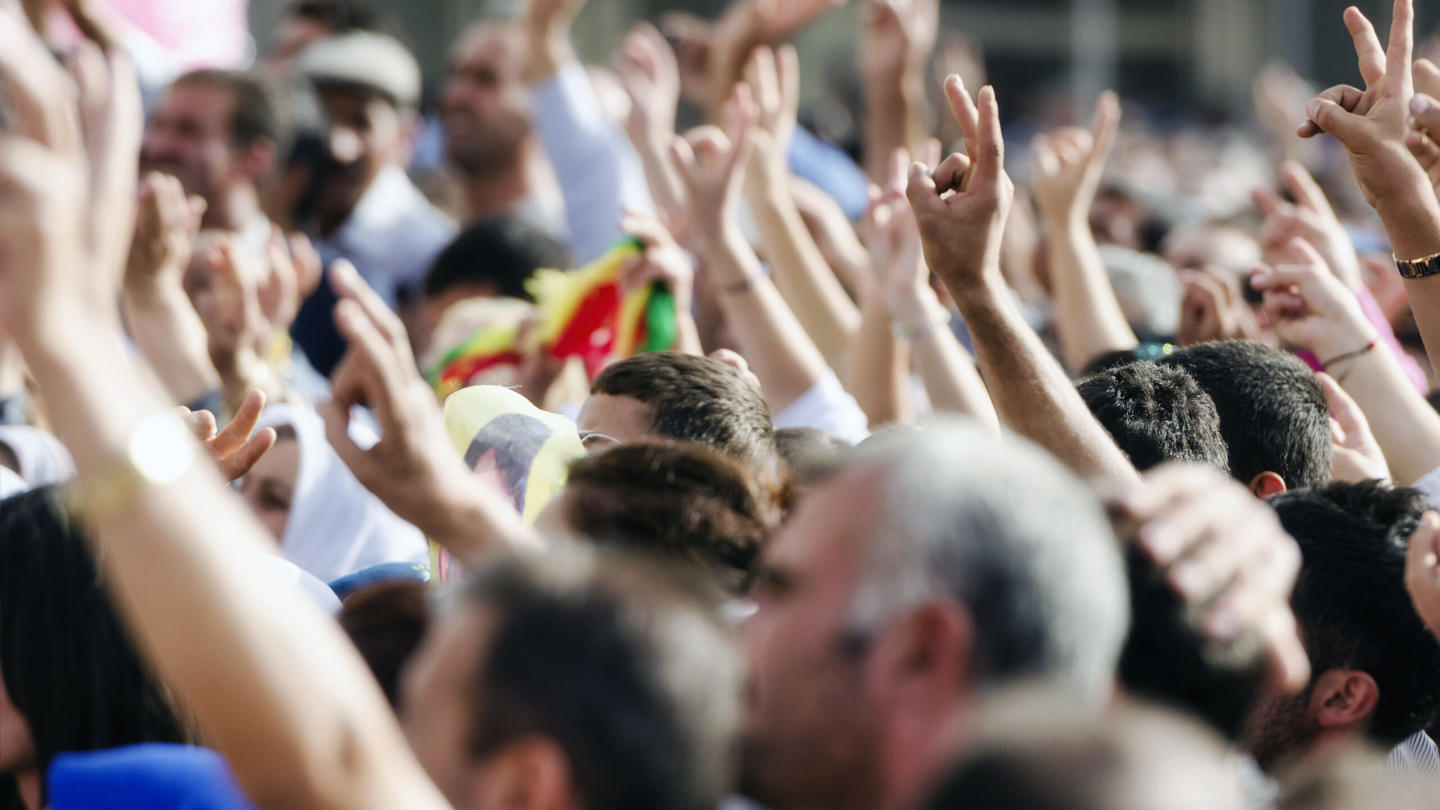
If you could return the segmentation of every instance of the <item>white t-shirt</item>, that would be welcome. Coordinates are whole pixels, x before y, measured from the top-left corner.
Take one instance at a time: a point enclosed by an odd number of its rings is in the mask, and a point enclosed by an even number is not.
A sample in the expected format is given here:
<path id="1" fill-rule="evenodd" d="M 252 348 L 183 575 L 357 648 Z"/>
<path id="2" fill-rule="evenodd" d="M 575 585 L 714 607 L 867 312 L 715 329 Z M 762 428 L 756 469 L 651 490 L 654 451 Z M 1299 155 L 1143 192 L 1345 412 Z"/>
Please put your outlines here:
<path id="1" fill-rule="evenodd" d="M 773 418 L 775 428 L 811 428 L 820 430 L 852 444 L 857 444 L 869 436 L 868 419 L 853 397 L 846 391 L 833 371 L 828 371 L 818 382 Z"/>

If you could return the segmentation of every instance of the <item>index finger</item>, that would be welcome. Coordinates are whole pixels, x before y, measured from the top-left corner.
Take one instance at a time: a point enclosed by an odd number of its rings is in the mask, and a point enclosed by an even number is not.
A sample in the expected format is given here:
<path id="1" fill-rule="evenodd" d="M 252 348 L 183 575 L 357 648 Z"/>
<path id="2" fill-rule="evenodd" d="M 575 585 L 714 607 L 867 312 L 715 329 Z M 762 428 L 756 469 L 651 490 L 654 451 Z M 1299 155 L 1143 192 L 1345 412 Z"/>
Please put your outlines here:
<path id="1" fill-rule="evenodd" d="M 973 152 L 978 146 L 979 130 L 978 110 L 969 95 L 959 74 L 952 74 L 946 78 L 943 86 L 945 94 L 957 123 L 960 125 L 968 153 Z"/>
<path id="2" fill-rule="evenodd" d="M 408 339 L 400 319 L 365 281 L 351 263 L 342 259 L 334 262 L 330 268 L 331 286 L 340 299 L 354 302 L 392 346 L 408 350 Z"/>
<path id="3" fill-rule="evenodd" d="M 1092 162 L 1103 162 L 1111 151 L 1122 115 L 1121 106 L 1117 95 L 1112 91 L 1106 90 L 1098 99 L 1092 128 L 1093 142 L 1091 157 Z"/>
<path id="4" fill-rule="evenodd" d="M 1298 161 L 1288 160 L 1282 165 L 1281 174 L 1283 183 L 1299 206 L 1322 213 L 1333 213 L 1327 197 L 1307 170 Z"/>

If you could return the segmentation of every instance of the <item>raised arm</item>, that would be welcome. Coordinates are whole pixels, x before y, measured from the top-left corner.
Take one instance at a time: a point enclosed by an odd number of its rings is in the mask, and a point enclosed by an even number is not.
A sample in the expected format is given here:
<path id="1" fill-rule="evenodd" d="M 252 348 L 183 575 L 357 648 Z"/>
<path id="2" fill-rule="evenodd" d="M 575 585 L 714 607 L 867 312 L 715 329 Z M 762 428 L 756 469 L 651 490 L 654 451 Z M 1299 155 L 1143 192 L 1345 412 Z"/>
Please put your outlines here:
<path id="1" fill-rule="evenodd" d="M 746 67 L 746 81 L 759 109 L 758 123 L 751 135 L 753 145 L 744 184 L 745 197 L 760 234 L 760 244 L 773 271 L 774 283 L 831 368 L 844 368 L 845 355 L 860 325 L 860 313 L 827 262 L 807 228 L 791 195 L 787 154 L 796 123 L 799 89 L 798 57 L 793 47 L 783 46 L 775 52 L 763 47 L 756 50 Z"/>
<path id="2" fill-rule="evenodd" d="M 949 327 L 950 315 L 931 286 L 931 273 L 923 258 L 918 230 L 904 191 L 909 160 L 901 151 L 896 154 L 892 174 L 879 205 L 888 215 L 888 239 L 899 245 L 884 257 L 877 256 L 877 279 L 894 336 L 909 346 L 911 362 L 923 381 L 935 412 L 967 414 L 992 429 L 998 429 L 998 417 L 973 361 Z M 939 163 L 939 142 L 931 141 L 926 154 L 926 163 Z"/>
<path id="3" fill-rule="evenodd" d="M 624 209 L 649 212 L 652 205 L 641 163 L 629 141 L 605 113 L 586 72 L 576 56 L 570 41 L 571 24 L 583 6 L 583 0 L 528 0 L 522 25 L 527 34 L 527 62 L 525 75 L 532 84 L 532 112 L 534 127 L 557 174 L 565 201 L 572 257 L 581 264 L 601 256 L 622 235 L 619 224 Z"/>
<path id="4" fill-rule="evenodd" d="M 1415 389 L 1392 352 L 1367 321 L 1356 298 L 1327 268 L 1322 258 L 1309 243 L 1295 239 L 1281 257 L 1285 263 L 1255 271 L 1251 285 L 1264 293 L 1264 308 L 1281 339 L 1292 345 L 1310 350 L 1361 408 L 1396 480 L 1407 486 L 1440 467 L 1440 416 Z"/>
<path id="5" fill-rule="evenodd" d="M 861 75 L 864 92 L 865 170 L 877 184 L 887 181 L 890 157 L 896 149 L 905 149 L 912 154 L 919 154 L 929 134 L 926 124 L 926 69 L 936 43 L 939 20 L 939 0 L 866 0 L 860 48 Z"/>
<path id="6" fill-rule="evenodd" d="M 1345 22 L 1354 40 L 1365 90 L 1343 85 L 1328 89 L 1307 105 L 1307 119 L 1298 132 L 1304 138 L 1327 132 L 1345 147 L 1362 193 L 1380 217 L 1398 261 L 1422 260 L 1440 253 L 1440 204 L 1425 172 L 1406 146 L 1407 121 L 1411 114 L 1414 0 L 1395 0 L 1388 50 L 1381 47 L 1372 24 L 1354 6 L 1345 11 Z M 1405 280 L 1406 292 L 1433 365 L 1440 367 L 1440 276 L 1428 275 Z"/>
<path id="7" fill-rule="evenodd" d="M 208 331 L 184 290 L 183 277 L 188 264 L 205 202 L 198 198 L 188 201 L 178 179 L 153 173 L 141 185 L 136 223 L 124 277 L 122 304 L 129 335 L 171 397 L 178 403 L 195 403 L 219 389 L 221 380 L 208 352 Z"/>
<path id="8" fill-rule="evenodd" d="M 1044 239 L 1050 263 L 1055 309 L 1055 326 L 1064 360 L 1070 371 L 1079 372 L 1093 359 L 1109 353 L 1134 349 L 1139 344 L 1123 313 L 1101 259 L 1089 222 L 1090 211 L 1102 176 L 1104 164 L 1113 146 L 1121 115 L 1119 100 L 1109 91 L 1099 98 L 1091 130 L 1072 127 L 1037 137 L 1032 145 L 1035 158 L 1034 189 L 1037 207 L 1044 221 Z"/>
<path id="9" fill-rule="evenodd" d="M 95 276 L 121 273 L 123 237 L 133 225 L 129 207 L 110 198 L 130 199 L 134 192 L 135 141 L 110 127 L 139 118 L 134 74 L 121 54 L 83 48 L 87 78 L 105 78 L 99 95 L 88 80 L 78 94 L 13 4 L 0 5 L 0 81 L 17 125 L 0 137 L 0 328 L 16 340 L 41 389 L 52 424 L 75 456 L 81 507 L 123 615 L 159 674 L 198 718 L 210 742 L 225 754 L 250 797 L 264 807 L 441 808 L 446 804 L 417 765 L 373 677 L 334 623 L 299 593 L 275 588 L 265 563 L 274 544 L 210 464 L 194 462 L 201 452 L 162 395 L 132 370 L 115 316 L 115 288 L 96 290 Z M 129 189 L 114 175 L 102 179 L 107 166 L 128 166 Z M 78 97 L 86 125 L 68 101 Z"/>
<path id="10" fill-rule="evenodd" d="M 825 360 L 760 265 L 739 227 L 737 211 L 741 177 L 750 146 L 751 127 L 756 114 L 746 85 L 740 85 L 732 98 L 731 130 L 727 133 L 713 127 L 702 127 L 673 142 L 671 153 L 690 204 L 691 249 L 701 260 L 733 334 L 761 385 L 772 412 L 778 414 L 821 380 L 828 371 Z"/>
<path id="11" fill-rule="evenodd" d="M 673 234 L 684 237 L 685 202 L 683 189 L 668 156 L 669 145 L 675 136 L 675 119 L 680 90 L 679 71 L 675 54 L 660 32 L 648 23 L 641 22 L 627 35 L 614 60 L 616 70 L 631 102 L 631 109 L 626 124 L 626 130 L 640 158 L 645 177 L 662 223 Z"/>
<path id="12" fill-rule="evenodd" d="M 977 107 L 956 75 L 945 82 L 946 95 L 965 134 L 966 150 L 974 159 L 954 153 L 932 170 L 918 163 L 911 166 L 907 194 L 920 230 L 926 261 L 946 286 L 970 329 L 979 363 L 1001 423 L 1041 445 L 1084 477 L 1133 481 L 1136 471 L 1088 410 L 1071 381 L 1021 316 L 1000 274 L 999 244 L 1015 189 L 1003 167 L 1004 148 L 994 88 L 982 88 Z"/>

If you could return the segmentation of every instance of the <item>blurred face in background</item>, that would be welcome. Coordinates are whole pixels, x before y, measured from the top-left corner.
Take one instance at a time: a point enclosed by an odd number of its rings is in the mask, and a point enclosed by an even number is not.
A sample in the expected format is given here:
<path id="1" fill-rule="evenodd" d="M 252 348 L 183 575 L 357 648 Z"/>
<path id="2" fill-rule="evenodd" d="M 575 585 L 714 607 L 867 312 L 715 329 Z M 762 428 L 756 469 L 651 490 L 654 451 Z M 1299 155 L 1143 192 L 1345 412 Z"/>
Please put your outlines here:
<path id="1" fill-rule="evenodd" d="M 450 70 L 441 98 L 441 112 L 451 158 L 466 174 L 482 174 L 508 166 L 516 160 L 516 154 L 530 128 L 528 91 L 520 73 L 525 59 L 523 35 L 514 24 L 476 26 L 466 32 L 455 49 Z"/>
<path id="2" fill-rule="evenodd" d="M 408 115 L 380 96 L 354 89 L 320 86 L 317 90 L 327 121 L 326 141 L 328 166 L 320 192 L 319 211 L 322 221 L 332 220 L 336 226 L 349 215 L 382 170 L 390 166 L 404 164 L 408 147 Z"/>
<path id="3" fill-rule="evenodd" d="M 182 184 L 187 194 L 201 196 L 210 202 L 242 173 L 242 157 L 232 137 L 231 122 L 235 109 L 235 99 L 227 89 L 201 83 L 185 83 L 172 86 L 158 106 L 143 137 L 141 153 L 141 173 L 156 171 L 175 176 Z"/>
<path id="4" fill-rule="evenodd" d="M 278 543 L 282 542 L 292 506 L 300 459 L 298 443 L 292 432 L 280 438 L 243 479 L 240 491 L 242 498 Z"/>

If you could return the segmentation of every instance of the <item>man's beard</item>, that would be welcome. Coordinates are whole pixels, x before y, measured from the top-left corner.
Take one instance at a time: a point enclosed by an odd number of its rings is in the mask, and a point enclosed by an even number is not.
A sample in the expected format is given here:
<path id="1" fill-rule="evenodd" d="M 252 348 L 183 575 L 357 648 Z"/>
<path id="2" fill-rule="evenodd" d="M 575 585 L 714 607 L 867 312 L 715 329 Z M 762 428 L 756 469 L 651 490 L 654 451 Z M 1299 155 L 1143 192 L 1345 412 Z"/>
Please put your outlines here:
<path id="1" fill-rule="evenodd" d="M 1263 698 L 1258 701 L 1247 718 L 1243 732 L 1243 742 L 1248 752 L 1264 770 L 1268 771 L 1291 760 L 1303 757 L 1314 741 L 1318 732 L 1307 722 L 1307 709 L 1311 696 L 1309 688 L 1297 695 Z"/>

